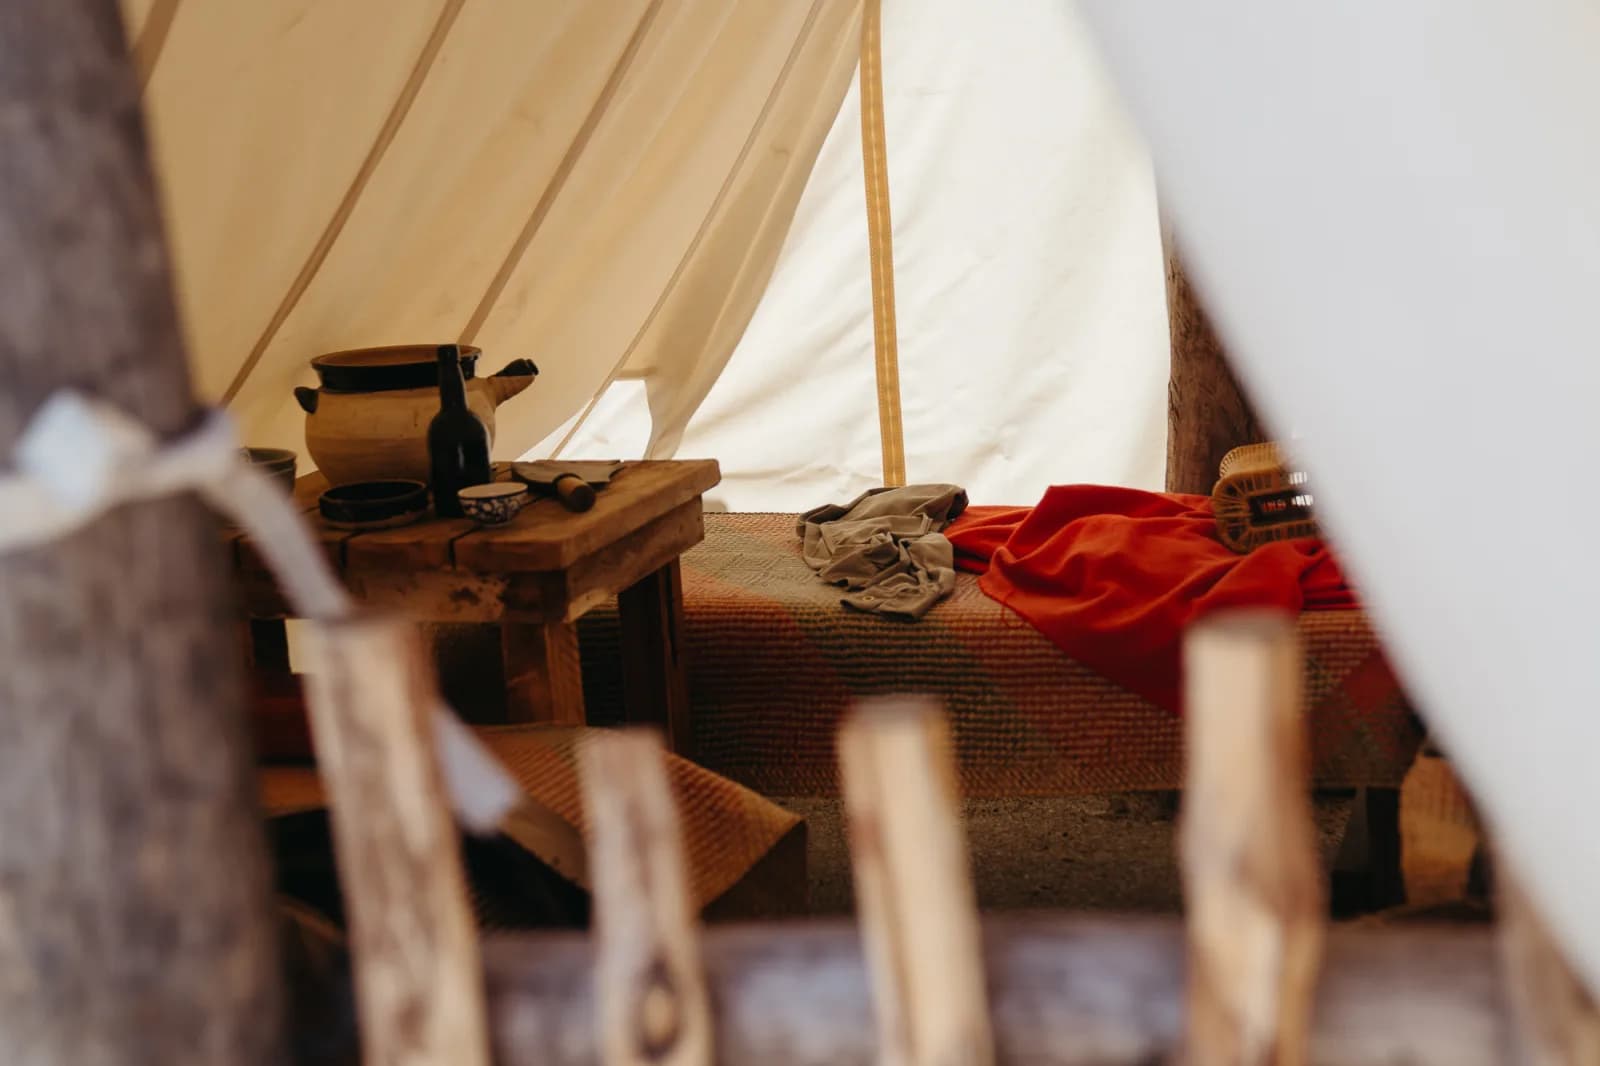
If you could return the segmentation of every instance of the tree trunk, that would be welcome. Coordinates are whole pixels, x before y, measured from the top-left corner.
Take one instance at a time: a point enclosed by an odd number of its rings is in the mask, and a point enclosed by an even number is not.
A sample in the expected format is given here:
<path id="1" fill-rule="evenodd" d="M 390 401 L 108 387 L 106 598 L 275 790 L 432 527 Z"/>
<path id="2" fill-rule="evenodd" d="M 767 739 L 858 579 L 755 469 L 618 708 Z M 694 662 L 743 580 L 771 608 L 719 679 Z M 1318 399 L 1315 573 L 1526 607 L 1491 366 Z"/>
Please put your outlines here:
<path id="1" fill-rule="evenodd" d="M 1220 461 L 1231 448 L 1268 439 L 1249 401 L 1231 372 L 1223 349 L 1185 275 L 1171 231 L 1163 225 L 1171 354 L 1166 489 L 1170 492 L 1209 494 L 1217 480 Z"/>
<path id="2" fill-rule="evenodd" d="M 218 529 L 197 501 L 186 497 L 124 507 L 71 537 L 37 549 L 0 556 L 0 1060 L 11 1066 L 176 1066 L 193 1063 L 260 1064 L 279 1061 L 281 989 L 266 858 L 244 737 L 239 653 Z M 0 256 L 6 257 L 0 296 L 0 464 L 45 396 L 68 385 L 103 396 L 166 436 L 187 428 L 198 414 L 189 389 L 133 74 L 115 0 L 6 4 L 0 15 Z"/>

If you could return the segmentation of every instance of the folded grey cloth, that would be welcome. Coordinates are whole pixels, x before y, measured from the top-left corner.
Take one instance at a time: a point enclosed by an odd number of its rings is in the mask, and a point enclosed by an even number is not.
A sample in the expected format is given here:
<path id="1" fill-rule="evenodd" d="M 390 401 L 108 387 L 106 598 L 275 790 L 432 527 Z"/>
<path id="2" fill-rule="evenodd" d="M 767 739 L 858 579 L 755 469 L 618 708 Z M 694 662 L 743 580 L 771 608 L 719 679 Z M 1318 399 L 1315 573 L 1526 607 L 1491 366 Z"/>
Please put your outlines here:
<path id="1" fill-rule="evenodd" d="M 941 531 L 967 507 L 966 491 L 948 483 L 871 489 L 847 505 L 826 504 L 801 515 L 796 523 L 805 561 L 824 580 L 851 590 L 840 601 L 847 607 L 913 620 L 920 618 L 955 587 L 952 546 Z"/>

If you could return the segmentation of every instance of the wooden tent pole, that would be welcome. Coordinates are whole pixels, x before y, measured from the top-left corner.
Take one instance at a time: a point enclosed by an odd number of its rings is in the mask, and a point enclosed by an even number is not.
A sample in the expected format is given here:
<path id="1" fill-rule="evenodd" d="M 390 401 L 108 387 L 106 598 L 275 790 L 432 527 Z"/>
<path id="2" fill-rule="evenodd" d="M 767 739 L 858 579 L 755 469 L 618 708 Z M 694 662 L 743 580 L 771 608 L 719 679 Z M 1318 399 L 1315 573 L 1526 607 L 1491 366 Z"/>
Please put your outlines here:
<path id="1" fill-rule="evenodd" d="M 1162 227 L 1171 349 L 1166 490 L 1209 495 L 1216 481 L 1221 459 L 1231 448 L 1268 439 L 1249 401 L 1229 368 L 1226 354 L 1186 276 L 1171 229 L 1164 218 Z"/>
<path id="2" fill-rule="evenodd" d="M 192 498 L 125 506 L 67 539 L 0 560 L 0 1062 L 47 1066 L 228 1063 L 246 1066 L 281 1061 L 281 993 L 268 864 L 253 795 L 241 703 L 242 687 L 222 548 L 215 523 Z M 7 4 L 0 16 L 0 302 L 0 465 L 42 400 L 70 385 L 102 396 L 165 436 L 184 430 L 195 418 L 132 70 L 116 0 Z"/>
<path id="3" fill-rule="evenodd" d="M 862 140 L 873 313 L 875 365 L 884 485 L 905 485 L 906 474 L 894 288 L 894 260 L 885 126 L 881 34 L 881 0 L 866 0 L 863 6 L 859 73 Z"/>

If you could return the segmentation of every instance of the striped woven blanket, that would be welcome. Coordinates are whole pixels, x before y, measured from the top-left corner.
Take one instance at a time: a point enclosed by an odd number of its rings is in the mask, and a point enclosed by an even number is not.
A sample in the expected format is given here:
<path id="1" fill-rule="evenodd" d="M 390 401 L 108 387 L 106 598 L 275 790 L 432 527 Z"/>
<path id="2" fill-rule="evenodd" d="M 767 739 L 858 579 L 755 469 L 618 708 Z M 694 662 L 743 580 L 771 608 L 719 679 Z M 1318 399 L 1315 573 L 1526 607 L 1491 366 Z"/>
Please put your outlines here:
<path id="1" fill-rule="evenodd" d="M 1022 619 L 981 592 L 973 576 L 961 574 L 954 594 L 914 625 L 840 608 L 837 590 L 821 583 L 802 561 L 791 515 L 707 514 L 705 542 L 683 557 L 683 583 L 697 762 L 769 796 L 833 795 L 837 788 L 834 736 L 840 716 L 855 696 L 901 692 L 930 693 L 943 699 L 951 718 L 964 791 L 971 796 L 1048 795 L 1181 787 L 1183 725 L 1179 718 L 1072 660 Z M 1304 613 L 1298 625 L 1306 655 L 1306 711 L 1310 724 L 1314 779 L 1321 786 L 1398 785 L 1423 735 L 1364 614 L 1351 609 Z M 595 610 L 580 623 L 590 721 L 620 719 L 620 662 L 615 608 Z"/>

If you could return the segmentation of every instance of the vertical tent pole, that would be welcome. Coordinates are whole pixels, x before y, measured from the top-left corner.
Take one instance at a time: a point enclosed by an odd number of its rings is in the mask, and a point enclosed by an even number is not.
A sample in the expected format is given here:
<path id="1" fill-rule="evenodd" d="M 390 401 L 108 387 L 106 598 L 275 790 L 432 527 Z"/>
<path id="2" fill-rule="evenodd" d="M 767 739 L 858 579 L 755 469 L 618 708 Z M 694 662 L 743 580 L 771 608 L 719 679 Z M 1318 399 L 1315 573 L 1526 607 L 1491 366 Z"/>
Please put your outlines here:
<path id="1" fill-rule="evenodd" d="M 886 485 L 905 485 L 906 478 L 895 311 L 893 249 L 887 162 L 881 47 L 881 0 L 866 0 L 863 11 L 860 68 L 860 106 L 873 308 L 874 344 L 883 480 Z"/>
<path id="2" fill-rule="evenodd" d="M 256 805 L 244 725 L 239 647 L 218 525 L 192 497 L 126 505 L 57 543 L 0 556 L 0 1062 L 46 1066 L 263 1064 L 281 1062 L 281 988 L 267 858 Z M 95 393 L 167 437 L 191 427 L 198 414 L 189 383 L 139 106 L 139 91 L 115 0 L 5 4 L 0 16 L 0 306 L 0 465 L 43 400 L 63 386 Z"/>

